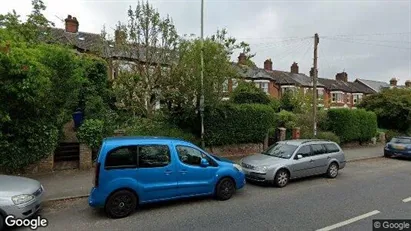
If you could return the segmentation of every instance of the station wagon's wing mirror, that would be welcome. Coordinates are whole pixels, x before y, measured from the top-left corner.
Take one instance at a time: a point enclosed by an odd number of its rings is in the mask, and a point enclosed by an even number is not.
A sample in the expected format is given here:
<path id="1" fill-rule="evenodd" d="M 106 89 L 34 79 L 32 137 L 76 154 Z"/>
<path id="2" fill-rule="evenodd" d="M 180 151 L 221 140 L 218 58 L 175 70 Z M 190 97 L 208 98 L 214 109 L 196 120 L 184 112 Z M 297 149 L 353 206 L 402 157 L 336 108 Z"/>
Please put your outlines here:
<path id="1" fill-rule="evenodd" d="M 206 167 L 210 165 L 208 161 L 204 158 L 202 158 L 200 164 L 201 167 Z"/>
<path id="2" fill-rule="evenodd" d="M 304 157 L 300 154 L 298 154 L 295 159 L 298 160 L 298 159 L 302 159 Z"/>

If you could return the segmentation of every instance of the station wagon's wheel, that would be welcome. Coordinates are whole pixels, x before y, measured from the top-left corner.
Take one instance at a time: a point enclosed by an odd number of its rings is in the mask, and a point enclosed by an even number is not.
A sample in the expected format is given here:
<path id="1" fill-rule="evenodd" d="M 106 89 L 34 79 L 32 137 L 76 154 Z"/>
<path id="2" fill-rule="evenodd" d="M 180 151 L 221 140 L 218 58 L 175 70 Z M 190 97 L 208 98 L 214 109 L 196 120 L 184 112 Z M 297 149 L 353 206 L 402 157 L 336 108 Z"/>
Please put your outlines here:
<path id="1" fill-rule="evenodd" d="M 217 199 L 222 200 L 226 200 L 230 199 L 235 192 L 236 188 L 235 187 L 235 183 L 232 179 L 228 178 L 222 178 L 224 179 L 220 180 L 216 187 L 216 190 L 215 195 Z"/>
<path id="2" fill-rule="evenodd" d="M 290 176 L 287 170 L 283 169 L 280 169 L 276 174 L 274 180 L 275 187 L 276 186 L 281 188 L 284 187 L 288 184 L 290 177 Z"/>
<path id="3" fill-rule="evenodd" d="M 105 207 L 105 211 L 108 216 L 115 219 L 119 218 L 123 218 L 129 216 L 136 209 L 137 203 L 137 199 L 135 195 L 131 192 L 128 190 L 120 190 L 111 195 L 107 201 Z"/>
<path id="4" fill-rule="evenodd" d="M 333 178 L 337 177 L 339 168 L 337 164 L 337 163 L 334 162 L 330 164 L 327 170 L 327 177 L 332 178 Z"/>

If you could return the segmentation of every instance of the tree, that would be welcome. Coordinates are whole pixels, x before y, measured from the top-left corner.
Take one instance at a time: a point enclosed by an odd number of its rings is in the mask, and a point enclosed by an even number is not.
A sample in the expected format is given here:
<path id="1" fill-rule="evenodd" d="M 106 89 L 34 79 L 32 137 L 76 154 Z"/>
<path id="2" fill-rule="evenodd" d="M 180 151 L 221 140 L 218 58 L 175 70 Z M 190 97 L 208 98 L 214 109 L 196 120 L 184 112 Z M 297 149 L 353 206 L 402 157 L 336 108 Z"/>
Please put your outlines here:
<path id="1" fill-rule="evenodd" d="M 367 110 L 374 111 L 377 115 L 379 127 L 388 129 L 392 129 L 400 131 L 405 132 L 411 128 L 411 89 L 392 88 L 394 89 L 386 89 L 378 93 L 365 97 L 358 106 Z"/>
<path id="2" fill-rule="evenodd" d="M 27 17 L 27 21 L 23 23 L 20 19 L 20 15 L 17 14 L 15 10 L 11 12 L 4 15 L 0 15 L 0 41 L 22 42 L 29 45 L 35 45 L 40 43 L 44 41 L 49 37 L 47 32 L 51 26 L 55 25 L 50 21 L 43 15 L 43 11 L 45 11 L 46 7 L 42 0 L 32 0 L 32 12 Z"/>
<path id="3" fill-rule="evenodd" d="M 119 23 L 116 32 L 117 37 L 114 44 L 117 55 L 130 60 L 132 62 L 117 62 L 119 69 L 123 69 L 119 72 L 119 78 L 114 82 L 114 86 L 117 90 L 117 97 L 121 104 L 126 104 L 129 102 L 133 108 L 133 112 L 141 111 L 141 116 L 152 117 L 156 104 L 164 97 L 163 95 L 169 81 L 172 68 L 177 59 L 178 35 L 172 20 L 167 14 L 167 18 L 161 18 L 159 13 L 147 2 L 138 2 L 136 9 L 129 8 L 128 13 L 128 20 L 126 24 Z M 131 81 L 128 77 L 132 77 Z"/>
<path id="4" fill-rule="evenodd" d="M 241 80 L 236 88 L 231 94 L 230 99 L 233 103 L 240 104 L 254 103 L 259 104 L 270 104 L 270 99 L 268 95 L 260 89 L 258 88 L 252 83 L 242 82 Z"/>

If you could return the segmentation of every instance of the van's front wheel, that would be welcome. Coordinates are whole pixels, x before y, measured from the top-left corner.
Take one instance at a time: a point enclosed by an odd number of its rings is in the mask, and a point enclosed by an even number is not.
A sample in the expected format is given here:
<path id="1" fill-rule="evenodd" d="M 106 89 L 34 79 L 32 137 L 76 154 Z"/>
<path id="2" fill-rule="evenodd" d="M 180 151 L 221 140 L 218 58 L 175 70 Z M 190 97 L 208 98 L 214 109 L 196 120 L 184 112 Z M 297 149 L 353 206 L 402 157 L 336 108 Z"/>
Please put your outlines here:
<path id="1" fill-rule="evenodd" d="M 227 200 L 231 198 L 235 192 L 236 188 L 235 187 L 235 183 L 232 179 L 228 178 L 222 178 L 224 179 L 220 180 L 216 187 L 216 190 L 215 195 L 218 200 L 223 200 L 221 201 Z"/>
<path id="2" fill-rule="evenodd" d="M 122 218 L 129 216 L 136 209 L 137 203 L 137 199 L 135 195 L 131 192 L 128 190 L 120 190 L 111 195 L 107 201 L 105 207 L 105 211 L 108 216 L 115 219 Z"/>

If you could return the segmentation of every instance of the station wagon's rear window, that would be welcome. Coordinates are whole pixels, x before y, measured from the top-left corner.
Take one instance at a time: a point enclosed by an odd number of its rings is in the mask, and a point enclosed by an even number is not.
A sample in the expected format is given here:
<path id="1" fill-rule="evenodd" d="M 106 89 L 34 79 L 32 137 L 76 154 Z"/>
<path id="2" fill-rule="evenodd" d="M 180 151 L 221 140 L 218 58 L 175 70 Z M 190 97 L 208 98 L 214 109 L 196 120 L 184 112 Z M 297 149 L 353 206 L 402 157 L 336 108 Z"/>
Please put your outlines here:
<path id="1" fill-rule="evenodd" d="M 324 144 L 324 145 L 326 148 L 328 153 L 331 153 L 338 152 L 341 150 L 337 147 L 338 146 L 332 143 L 327 143 L 329 144 Z"/>

